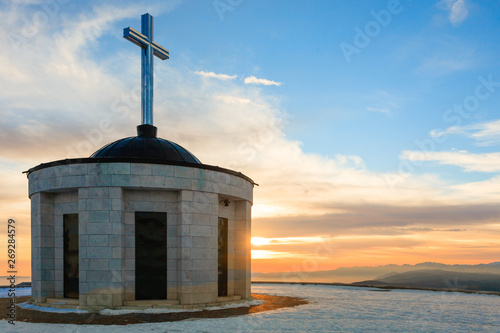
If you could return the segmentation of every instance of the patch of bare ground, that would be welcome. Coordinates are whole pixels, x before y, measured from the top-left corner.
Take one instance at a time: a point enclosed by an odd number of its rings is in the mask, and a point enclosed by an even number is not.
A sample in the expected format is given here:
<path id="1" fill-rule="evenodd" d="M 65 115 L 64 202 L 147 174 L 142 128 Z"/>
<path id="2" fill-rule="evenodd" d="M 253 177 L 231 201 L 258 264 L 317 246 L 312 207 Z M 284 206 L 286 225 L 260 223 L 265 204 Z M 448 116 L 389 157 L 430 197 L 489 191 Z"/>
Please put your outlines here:
<path id="1" fill-rule="evenodd" d="M 120 315 L 102 315 L 98 313 L 60 313 L 40 311 L 16 307 L 16 321 L 21 322 L 44 323 L 59 323 L 85 325 L 93 324 L 98 325 L 121 325 L 145 323 L 178 321 L 190 319 L 223 318 L 250 314 L 307 304 L 306 300 L 297 297 L 279 296 L 274 296 L 258 294 L 252 294 L 252 298 L 263 300 L 265 304 L 244 307 L 213 310 L 204 310 L 192 312 L 184 312 L 162 313 L 155 314 L 147 313 L 135 313 Z M 9 298 L 0 298 L 0 308 L 4 309 L 8 307 L 10 300 Z M 29 296 L 15 298 L 17 303 L 22 303 L 28 300 Z M 7 319 L 7 314 L 3 310 L 0 314 L 0 319 Z"/>

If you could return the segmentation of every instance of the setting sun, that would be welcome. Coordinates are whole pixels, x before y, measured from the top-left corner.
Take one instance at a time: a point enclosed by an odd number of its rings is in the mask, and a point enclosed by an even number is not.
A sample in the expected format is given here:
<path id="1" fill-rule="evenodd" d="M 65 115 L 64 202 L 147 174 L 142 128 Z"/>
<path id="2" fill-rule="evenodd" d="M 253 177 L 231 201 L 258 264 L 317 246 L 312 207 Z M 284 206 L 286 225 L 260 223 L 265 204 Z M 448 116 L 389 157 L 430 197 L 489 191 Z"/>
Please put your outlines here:
<path id="1" fill-rule="evenodd" d="M 263 245 L 267 245 L 269 244 L 271 240 L 263 237 L 252 237 L 251 240 L 251 244 L 254 245 L 259 246 Z"/>

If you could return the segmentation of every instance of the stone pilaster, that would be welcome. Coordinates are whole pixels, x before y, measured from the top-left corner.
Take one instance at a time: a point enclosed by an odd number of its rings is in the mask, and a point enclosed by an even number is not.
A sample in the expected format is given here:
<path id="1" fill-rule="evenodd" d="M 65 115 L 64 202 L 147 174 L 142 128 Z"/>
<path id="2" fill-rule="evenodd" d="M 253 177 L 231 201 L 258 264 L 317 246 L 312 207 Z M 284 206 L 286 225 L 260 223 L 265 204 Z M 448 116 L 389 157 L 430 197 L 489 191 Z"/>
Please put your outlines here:
<path id="1" fill-rule="evenodd" d="M 251 295 L 251 251 L 250 247 L 251 227 L 251 203 L 245 200 L 235 201 L 234 239 L 234 294 L 242 297 L 243 298 L 249 298 Z"/>
<path id="2" fill-rule="evenodd" d="M 54 262 L 55 254 L 54 213 L 53 194 L 43 193 L 32 194 L 31 199 L 32 211 L 31 224 L 32 246 L 32 299 L 38 302 L 44 302 L 49 298 L 54 297 L 55 287 L 55 266 Z"/>
<path id="3" fill-rule="evenodd" d="M 217 237 L 218 217 L 214 208 L 212 207 L 217 205 L 218 195 L 213 193 L 186 191 L 184 190 L 179 192 L 180 219 L 182 222 L 179 226 L 179 247 L 180 253 L 178 265 L 179 298 L 180 304 L 188 304 L 211 303 L 217 301 Z"/>
<path id="4" fill-rule="evenodd" d="M 122 189 L 118 187 L 93 187 L 79 189 L 79 199 L 80 215 L 79 222 L 80 244 L 80 306 L 91 308 L 117 307 L 122 306 L 124 290 L 123 255 L 123 217 L 122 206 L 123 200 Z"/>

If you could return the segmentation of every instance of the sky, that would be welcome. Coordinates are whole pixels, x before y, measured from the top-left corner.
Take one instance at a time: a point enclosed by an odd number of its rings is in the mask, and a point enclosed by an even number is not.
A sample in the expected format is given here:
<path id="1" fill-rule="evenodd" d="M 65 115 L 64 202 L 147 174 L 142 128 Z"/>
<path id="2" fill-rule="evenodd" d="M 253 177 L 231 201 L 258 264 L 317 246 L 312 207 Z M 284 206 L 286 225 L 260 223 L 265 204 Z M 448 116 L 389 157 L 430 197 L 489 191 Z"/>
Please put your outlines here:
<path id="1" fill-rule="evenodd" d="M 159 136 L 182 145 L 205 163 L 243 172 L 255 181 L 252 226 L 252 268 L 253 272 L 328 270 L 343 267 L 417 263 L 429 261 L 451 264 L 475 264 L 499 261 L 500 245 L 500 56 L 500 2 L 483 0 L 319 1 L 291 0 L 123 1 L 17 0 L 0 3 L 0 194 L 1 248 L 6 248 L 7 219 L 15 219 L 18 230 L 16 238 L 19 275 L 30 275 L 30 207 L 27 178 L 22 172 L 41 163 L 68 158 L 87 157 L 109 142 L 135 134 L 140 121 L 140 50 L 122 37 L 125 26 L 140 30 L 140 15 L 147 12 L 154 16 L 154 40 L 170 51 L 170 60 L 155 59 L 154 121 Z"/>

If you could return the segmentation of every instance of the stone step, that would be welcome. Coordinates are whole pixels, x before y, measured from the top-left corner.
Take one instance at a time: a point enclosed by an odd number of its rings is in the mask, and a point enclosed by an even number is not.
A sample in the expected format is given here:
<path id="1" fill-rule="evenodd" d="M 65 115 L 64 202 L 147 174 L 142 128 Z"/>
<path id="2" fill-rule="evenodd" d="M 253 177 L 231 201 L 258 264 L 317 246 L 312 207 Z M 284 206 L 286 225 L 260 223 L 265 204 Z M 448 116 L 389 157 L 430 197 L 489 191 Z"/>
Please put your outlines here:
<path id="1" fill-rule="evenodd" d="M 180 305 L 179 300 L 135 300 L 131 301 L 124 301 L 123 304 L 125 306 L 163 306 L 176 305 Z"/>
<path id="2" fill-rule="evenodd" d="M 237 295 L 233 295 L 235 296 L 221 296 L 217 298 L 217 301 L 220 302 L 225 302 L 241 300 L 241 296 Z"/>
<path id="3" fill-rule="evenodd" d="M 78 305 L 69 304 L 55 303 L 39 303 L 41 304 L 36 304 L 41 307 L 45 307 L 59 309 L 77 309 Z"/>
<path id="4" fill-rule="evenodd" d="M 61 298 L 47 298 L 47 299 L 46 303 L 50 304 L 67 305 L 79 305 L 79 299 Z"/>

